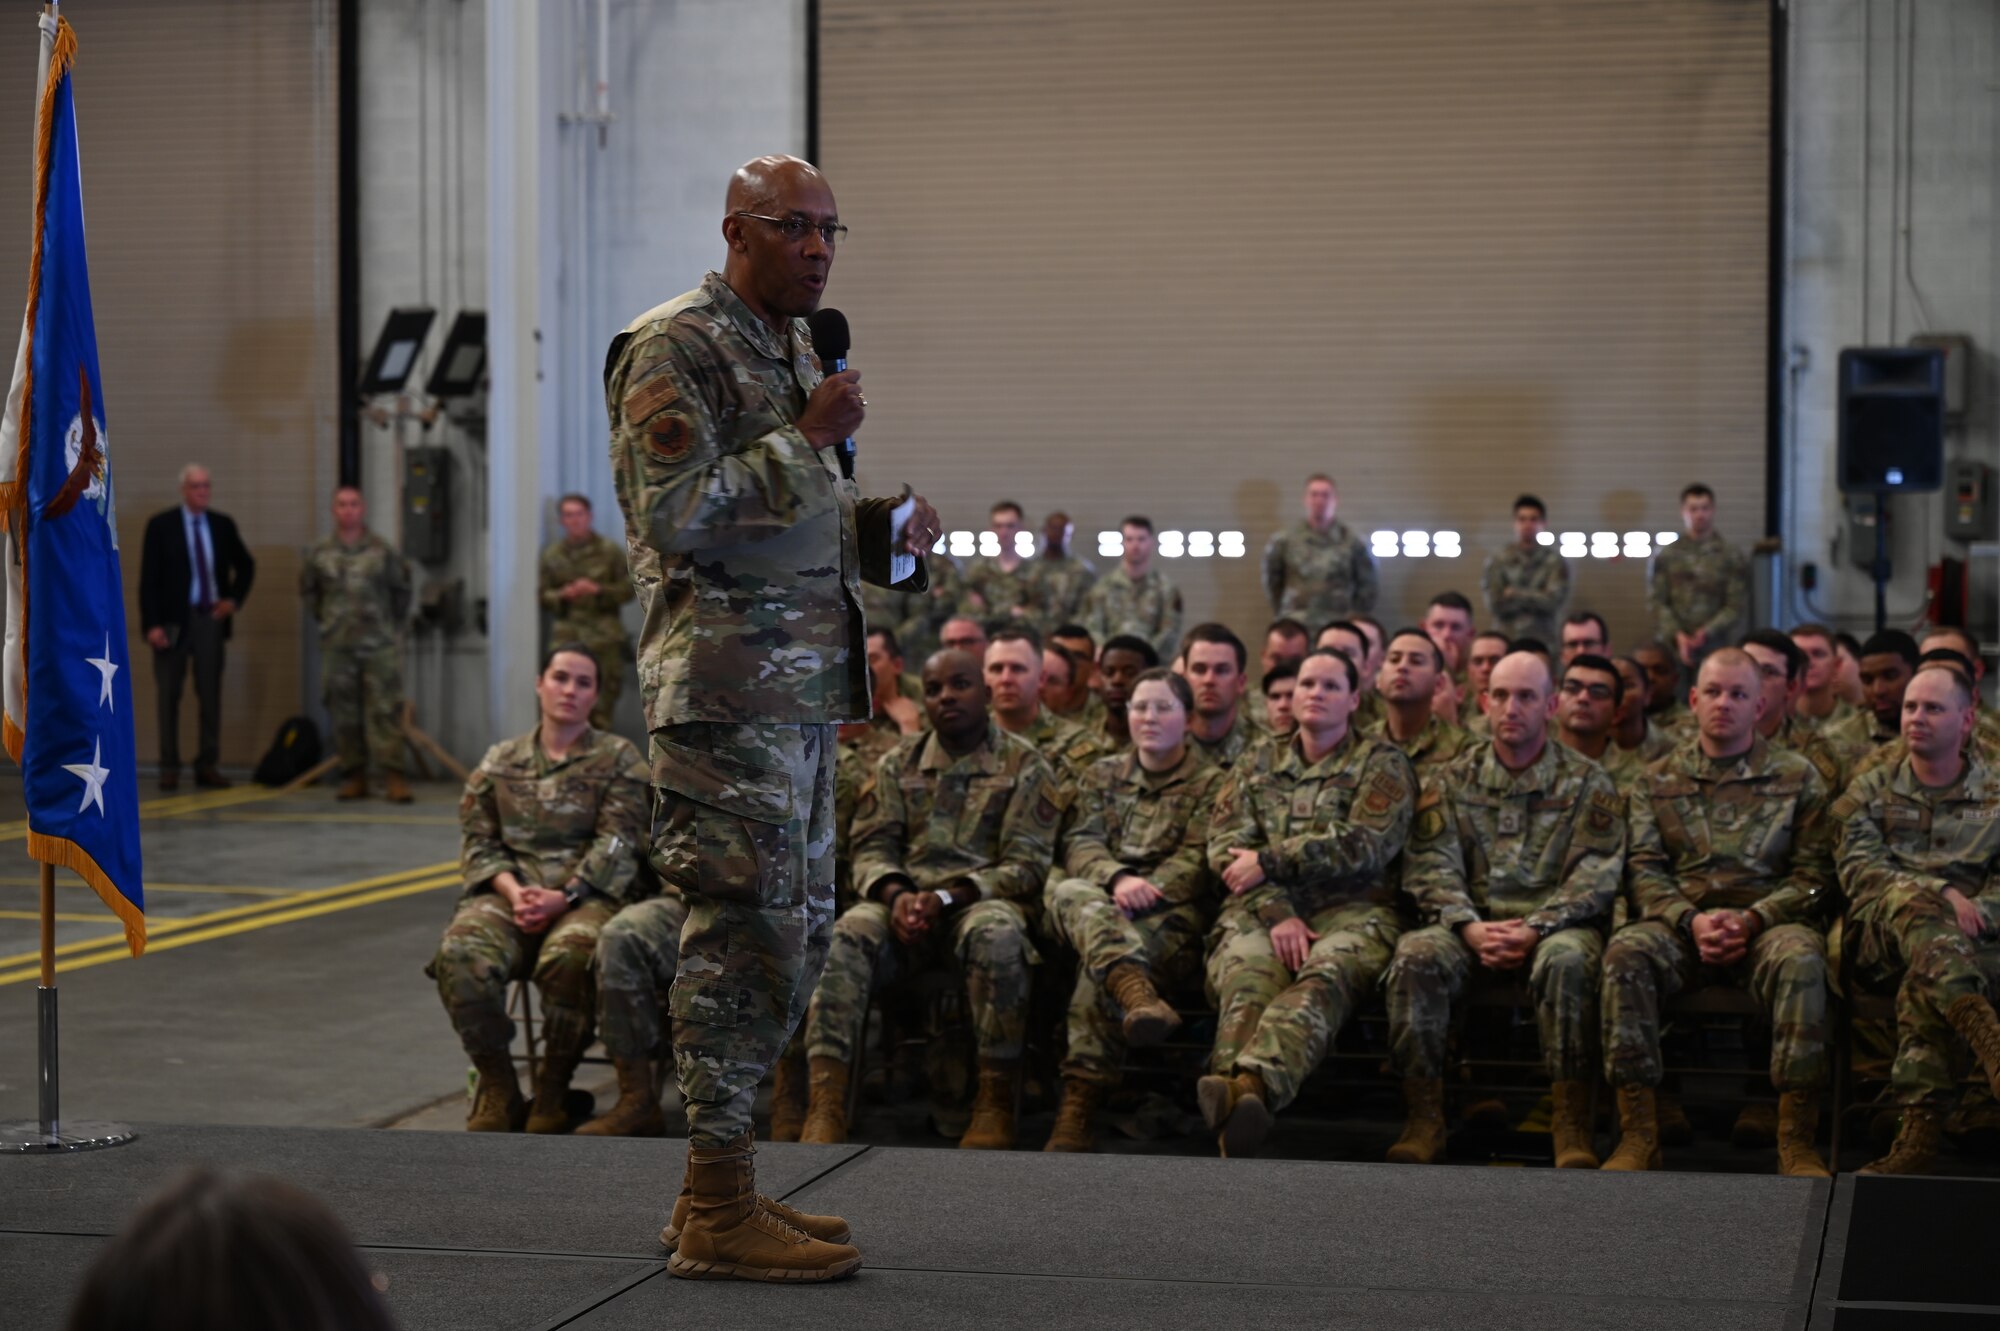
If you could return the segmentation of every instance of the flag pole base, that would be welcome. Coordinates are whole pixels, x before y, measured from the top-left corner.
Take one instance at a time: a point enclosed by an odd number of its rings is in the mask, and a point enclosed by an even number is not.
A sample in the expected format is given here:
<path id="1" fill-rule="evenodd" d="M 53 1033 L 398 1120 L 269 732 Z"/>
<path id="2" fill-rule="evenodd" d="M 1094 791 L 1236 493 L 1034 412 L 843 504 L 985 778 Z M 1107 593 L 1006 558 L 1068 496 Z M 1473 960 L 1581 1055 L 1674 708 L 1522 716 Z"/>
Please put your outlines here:
<path id="1" fill-rule="evenodd" d="M 116 1146 L 132 1141 L 136 1135 L 130 1127 L 118 1123 L 72 1120 L 63 1122 L 59 1130 L 52 1134 L 44 1133 L 38 1120 L 0 1123 L 0 1153 L 73 1152 Z"/>

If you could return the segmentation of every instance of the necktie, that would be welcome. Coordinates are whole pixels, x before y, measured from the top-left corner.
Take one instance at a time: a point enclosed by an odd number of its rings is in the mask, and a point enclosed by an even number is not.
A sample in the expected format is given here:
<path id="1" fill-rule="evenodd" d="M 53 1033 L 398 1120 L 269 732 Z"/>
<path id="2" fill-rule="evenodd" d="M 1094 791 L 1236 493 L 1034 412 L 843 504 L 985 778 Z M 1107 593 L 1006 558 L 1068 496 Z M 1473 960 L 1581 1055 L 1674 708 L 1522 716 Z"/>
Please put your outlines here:
<path id="1" fill-rule="evenodd" d="M 198 609 L 205 612 L 212 609 L 214 599 L 204 521 L 198 514 L 191 519 L 193 532 L 198 596 Z"/>

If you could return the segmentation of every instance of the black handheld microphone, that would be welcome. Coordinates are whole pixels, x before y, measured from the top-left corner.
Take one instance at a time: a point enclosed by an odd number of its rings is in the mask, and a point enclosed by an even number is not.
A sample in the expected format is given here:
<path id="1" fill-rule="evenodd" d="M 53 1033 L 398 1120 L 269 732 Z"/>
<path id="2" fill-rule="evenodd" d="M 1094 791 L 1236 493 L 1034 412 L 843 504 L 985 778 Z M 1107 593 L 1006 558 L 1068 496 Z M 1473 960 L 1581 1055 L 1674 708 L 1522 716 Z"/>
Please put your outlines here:
<path id="1" fill-rule="evenodd" d="M 835 308 L 821 308 L 814 311 L 807 319 L 815 350 L 826 374 L 838 373 L 846 370 L 851 338 L 847 318 Z M 835 444 L 843 477 L 853 480 L 856 448 L 853 438 L 849 437 Z"/>

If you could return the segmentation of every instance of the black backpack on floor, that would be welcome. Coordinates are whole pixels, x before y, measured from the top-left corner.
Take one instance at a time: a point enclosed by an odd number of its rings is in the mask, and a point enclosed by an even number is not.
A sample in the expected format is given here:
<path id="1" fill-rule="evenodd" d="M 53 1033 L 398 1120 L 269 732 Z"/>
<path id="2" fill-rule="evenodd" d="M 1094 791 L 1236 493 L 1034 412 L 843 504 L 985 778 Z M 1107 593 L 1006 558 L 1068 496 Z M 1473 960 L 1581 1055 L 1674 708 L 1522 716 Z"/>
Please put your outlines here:
<path id="1" fill-rule="evenodd" d="M 279 728 L 272 744 L 255 769 L 253 780 L 266 787 L 278 787 L 288 784 L 321 762 L 322 751 L 320 736 L 315 722 L 308 716 L 300 715 L 286 720 Z"/>

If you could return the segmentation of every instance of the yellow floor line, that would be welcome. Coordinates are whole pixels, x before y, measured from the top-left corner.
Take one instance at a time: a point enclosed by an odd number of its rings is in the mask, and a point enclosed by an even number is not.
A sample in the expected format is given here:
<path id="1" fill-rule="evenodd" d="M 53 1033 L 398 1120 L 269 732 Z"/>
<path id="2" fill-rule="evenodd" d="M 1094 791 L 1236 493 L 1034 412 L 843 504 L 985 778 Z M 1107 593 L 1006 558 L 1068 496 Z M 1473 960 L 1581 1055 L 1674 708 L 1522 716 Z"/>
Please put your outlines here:
<path id="1" fill-rule="evenodd" d="M 179 933 L 148 942 L 147 955 L 265 928 L 458 885 L 461 881 L 456 872 L 425 880 L 241 920 L 203 929 Z M 130 958 L 122 946 L 101 954 L 70 958 L 57 962 L 57 972 L 65 973 Z M 0 987 L 39 979 L 39 965 L 11 972 L 0 971 Z"/>
<path id="2" fill-rule="evenodd" d="M 198 794 L 172 796 L 140 802 L 138 815 L 143 819 L 173 817 L 278 798 L 284 791 L 260 787 L 248 787 Z M 25 839 L 28 829 L 27 820 L 22 818 L 0 823 L 0 843 Z"/>
<path id="3" fill-rule="evenodd" d="M 295 887 L 283 887 L 170 883 L 157 883 L 149 881 L 144 885 L 148 896 L 155 893 L 171 893 L 205 895 L 241 895 L 263 897 L 293 896 L 302 889 Z M 0 888 L 39 888 L 39 878 L 0 876 Z M 79 879 L 66 879 L 59 879 L 56 887 L 61 891 L 93 891 Z"/>
<path id="4" fill-rule="evenodd" d="M 53 918 L 58 922 L 93 923 L 119 925 L 117 917 L 107 912 L 84 914 L 57 912 Z M 38 921 L 41 917 L 39 911 L 0 910 L 0 920 Z"/>
<path id="5" fill-rule="evenodd" d="M 184 917 L 148 921 L 148 951 L 161 936 L 181 933 L 201 926 L 260 915 L 335 896 L 406 881 L 412 878 L 434 876 L 449 871 L 449 877 L 457 881 L 457 861 L 449 861 L 330 887 L 304 891 L 254 904 Z M 113 947 L 121 956 L 127 951 L 123 934 L 106 938 L 79 940 L 56 946 L 55 953 L 60 956 L 98 947 Z M 0 968 L 31 962 L 39 962 L 39 951 L 0 957 Z"/>

